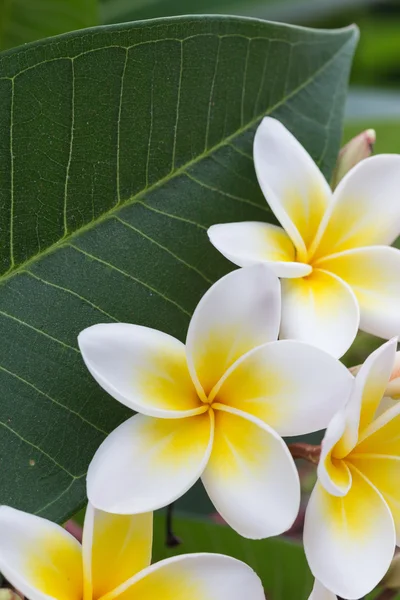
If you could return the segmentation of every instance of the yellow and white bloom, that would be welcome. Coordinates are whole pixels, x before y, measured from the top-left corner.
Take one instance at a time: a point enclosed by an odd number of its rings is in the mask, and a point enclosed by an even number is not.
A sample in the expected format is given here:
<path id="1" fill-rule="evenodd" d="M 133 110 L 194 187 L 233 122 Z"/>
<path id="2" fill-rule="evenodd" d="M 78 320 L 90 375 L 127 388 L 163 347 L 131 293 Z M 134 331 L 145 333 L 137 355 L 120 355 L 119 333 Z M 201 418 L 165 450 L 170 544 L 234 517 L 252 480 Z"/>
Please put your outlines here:
<path id="1" fill-rule="evenodd" d="M 130 516 L 109 514 L 95 509 L 89 504 L 85 519 L 82 545 L 60 526 L 45 519 L 5 506 L 0 506 L 0 570 L 9 581 L 30 600 L 164 600 L 242 600 L 246 595 L 252 600 L 265 600 L 261 583 L 255 572 L 242 562 L 220 554 L 193 554 L 174 557 L 151 566 L 153 513 Z"/>
<path id="2" fill-rule="evenodd" d="M 342 179 L 333 193 L 322 174 L 308 153 L 287 129 L 276 120 L 268 117 L 263 120 L 257 131 L 254 142 L 254 162 L 259 184 L 272 210 L 282 227 L 260 222 L 249 222 L 214 225 L 209 230 L 210 240 L 219 251 L 236 265 L 246 266 L 261 262 L 267 264 L 282 280 L 282 315 L 281 338 L 300 339 L 314 344 L 339 357 L 350 347 L 359 327 L 365 331 L 387 339 L 400 333 L 400 251 L 390 246 L 400 233 L 400 155 L 380 155 L 363 160 Z"/>
<path id="3" fill-rule="evenodd" d="M 280 317 L 280 286 L 278 278 L 263 264 L 231 272 L 211 287 L 198 304 L 190 323 L 185 345 L 167 334 L 144 327 L 125 324 L 101 324 L 86 329 L 79 335 L 79 345 L 87 367 L 100 385 L 117 400 L 139 413 L 113 431 L 99 448 L 89 468 L 87 482 L 89 499 L 97 508 L 115 513 L 141 513 L 168 505 L 186 492 L 200 477 L 217 510 L 232 527 L 246 538 L 261 538 L 279 534 L 291 526 L 299 509 L 300 490 L 298 475 L 292 458 L 281 436 L 298 435 L 324 428 L 350 394 L 353 378 L 339 361 L 321 350 L 298 341 L 277 341 Z"/>
<path id="4" fill-rule="evenodd" d="M 327 429 L 322 445 L 320 461 L 318 467 L 318 481 L 312 493 L 306 513 L 304 532 L 304 546 L 312 573 L 325 586 L 341 597 L 351 599 L 362 597 L 371 591 L 381 580 L 391 564 L 396 543 L 400 541 L 400 402 L 380 414 L 379 407 L 391 376 L 395 359 L 397 339 L 393 339 L 382 346 L 368 358 L 357 374 L 353 392 L 347 405 L 332 420 Z"/>

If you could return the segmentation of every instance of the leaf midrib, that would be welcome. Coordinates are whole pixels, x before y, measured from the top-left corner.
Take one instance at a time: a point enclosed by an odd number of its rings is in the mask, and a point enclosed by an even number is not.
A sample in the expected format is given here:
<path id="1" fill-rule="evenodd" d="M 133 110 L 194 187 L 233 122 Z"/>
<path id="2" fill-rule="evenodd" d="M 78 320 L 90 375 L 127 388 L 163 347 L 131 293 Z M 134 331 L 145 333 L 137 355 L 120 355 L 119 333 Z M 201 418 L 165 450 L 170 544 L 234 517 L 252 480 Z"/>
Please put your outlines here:
<path id="1" fill-rule="evenodd" d="M 117 202 L 114 206 L 94 220 L 91 221 L 79 229 L 66 235 L 56 242 L 51 245 L 42 252 L 37 253 L 19 265 L 15 268 L 11 267 L 7 272 L 0 276 L 0 285 L 4 284 L 10 279 L 29 268 L 31 264 L 54 252 L 68 243 L 73 239 L 81 235 L 109 219 L 114 217 L 122 209 L 140 202 L 144 205 L 143 197 L 157 189 L 181 175 L 187 175 L 186 171 L 221 148 L 229 144 L 237 137 L 244 133 L 259 121 L 262 117 L 270 114 L 276 110 L 282 105 L 308 87 L 314 80 L 317 77 L 336 60 L 353 41 L 352 35 L 331 57 L 299 86 L 283 97 L 265 112 L 263 112 L 252 119 L 244 126 L 239 127 L 236 131 L 199 155 L 184 164 L 175 171 L 169 173 L 164 177 L 150 186 L 143 189 L 124 201 L 119 201 L 117 192 Z"/>

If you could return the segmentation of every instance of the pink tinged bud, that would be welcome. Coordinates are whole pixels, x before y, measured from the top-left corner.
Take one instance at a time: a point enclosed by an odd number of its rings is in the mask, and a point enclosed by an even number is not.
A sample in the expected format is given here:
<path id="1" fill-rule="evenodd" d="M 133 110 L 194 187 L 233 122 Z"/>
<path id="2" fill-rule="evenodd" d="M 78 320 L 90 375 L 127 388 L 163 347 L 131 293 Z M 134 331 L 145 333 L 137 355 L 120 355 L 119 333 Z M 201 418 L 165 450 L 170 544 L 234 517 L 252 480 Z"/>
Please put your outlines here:
<path id="1" fill-rule="evenodd" d="M 395 400 L 400 400 L 400 352 L 397 352 L 396 355 L 395 364 L 387 387 L 385 393 L 385 395 Z"/>
<path id="2" fill-rule="evenodd" d="M 18 593 L 14 590 L 7 588 L 1 588 L 0 591 L 0 600 L 20 600 L 24 597 Z"/>
<path id="3" fill-rule="evenodd" d="M 343 177 L 355 166 L 364 159 L 372 155 L 374 146 L 376 139 L 376 132 L 372 129 L 368 129 L 355 137 L 346 144 L 340 151 L 337 162 L 332 181 L 332 189 L 334 190 Z"/>

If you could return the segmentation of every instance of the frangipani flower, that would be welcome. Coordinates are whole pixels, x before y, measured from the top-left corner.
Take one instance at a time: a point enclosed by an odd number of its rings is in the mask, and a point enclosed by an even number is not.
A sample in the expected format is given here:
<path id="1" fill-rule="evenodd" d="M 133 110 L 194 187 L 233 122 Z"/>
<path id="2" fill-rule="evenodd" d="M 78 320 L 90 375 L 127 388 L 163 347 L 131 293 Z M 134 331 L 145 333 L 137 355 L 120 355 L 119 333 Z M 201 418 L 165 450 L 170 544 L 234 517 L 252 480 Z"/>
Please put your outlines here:
<path id="1" fill-rule="evenodd" d="M 118 427 L 101 445 L 89 468 L 87 482 L 89 499 L 97 508 L 116 513 L 140 513 L 166 506 L 181 496 L 201 477 L 208 494 L 222 517 L 244 537 L 260 538 L 279 534 L 291 526 L 299 509 L 300 490 L 297 470 L 281 435 L 298 435 L 323 428 L 349 395 L 353 379 L 344 366 L 331 356 L 312 346 L 296 341 L 276 341 L 280 317 L 280 286 L 278 278 L 263 264 L 231 272 L 210 288 L 195 310 L 189 326 L 186 345 L 168 335 L 145 327 L 123 324 L 102 324 L 85 329 L 79 336 L 79 344 L 85 363 L 98 383 L 116 399 L 139 413 Z"/>
<path id="2" fill-rule="evenodd" d="M 397 339 L 393 339 L 371 354 L 359 371 L 355 380 L 354 390 L 346 407 L 334 417 L 328 427 L 323 441 L 318 471 L 318 481 L 312 493 L 306 513 L 304 532 L 304 546 L 311 570 L 316 578 L 340 597 L 352 599 L 363 597 L 379 583 L 391 564 L 396 543 L 400 542 L 400 402 L 377 416 L 377 411 L 391 375 L 395 359 Z"/>
<path id="3" fill-rule="evenodd" d="M 177 556 L 150 566 L 152 546 L 152 528 L 153 518 L 151 513 L 132 516 L 114 515 L 96 510 L 89 504 L 85 519 L 82 545 L 70 534 L 61 527 L 45 519 L 4 506 L 0 507 L 0 570 L 8 580 L 30 600 L 164 600 L 241 600 L 246 596 L 252 600 L 265 600 L 260 579 L 247 565 L 233 558 L 216 554 L 196 554 Z"/>
<path id="4" fill-rule="evenodd" d="M 283 228 L 260 222 L 249 222 L 214 225 L 209 230 L 209 237 L 214 246 L 229 260 L 242 267 L 261 262 L 267 264 L 282 279 L 282 311 L 281 338 L 300 339 L 314 344 L 339 357 L 350 347 L 359 327 L 365 331 L 384 338 L 400 334 L 400 251 L 389 246 L 400 233 L 400 155 L 380 155 L 363 160 L 342 179 L 333 194 L 317 166 L 303 147 L 283 125 L 274 119 L 265 117 L 257 131 L 254 142 L 254 162 L 259 184 L 273 212 Z"/>

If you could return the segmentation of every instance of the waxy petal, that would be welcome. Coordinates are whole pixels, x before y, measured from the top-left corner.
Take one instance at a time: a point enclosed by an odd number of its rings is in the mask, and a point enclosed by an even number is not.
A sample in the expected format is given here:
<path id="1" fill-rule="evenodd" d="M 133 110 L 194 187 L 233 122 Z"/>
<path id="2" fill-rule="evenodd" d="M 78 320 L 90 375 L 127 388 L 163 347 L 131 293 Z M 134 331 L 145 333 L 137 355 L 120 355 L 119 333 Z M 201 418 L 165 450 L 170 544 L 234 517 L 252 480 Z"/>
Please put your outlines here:
<path id="1" fill-rule="evenodd" d="M 217 554 L 192 554 L 174 557 L 164 560 L 146 569 L 111 596 L 120 600 L 242 600 L 246 597 L 256 600 L 264 600 L 264 594 L 261 582 L 255 572 L 242 562 L 229 557 Z"/>
<path id="2" fill-rule="evenodd" d="M 302 277 L 308 275 L 312 269 L 309 265 L 296 261 L 296 250 L 290 238 L 282 228 L 271 224 L 259 222 L 242 222 L 213 225 L 209 228 L 208 233 L 211 243 L 229 260 L 241 267 L 249 266 L 260 263 L 267 265 L 278 277 Z"/>
<path id="3" fill-rule="evenodd" d="M 351 465 L 352 485 L 346 497 L 331 496 L 318 482 L 314 489 L 307 508 L 304 530 L 304 546 L 309 565 L 314 576 L 337 595 L 351 600 L 360 598 L 369 593 L 380 581 L 389 568 L 395 549 L 395 530 L 392 516 L 386 503 L 379 492 Z"/>
<path id="4" fill-rule="evenodd" d="M 372 423 L 369 428 L 365 430 L 363 438 L 351 454 L 350 461 L 367 477 L 383 496 L 390 509 L 395 522 L 397 537 L 397 544 L 400 545 L 400 489 L 399 485 L 400 477 L 400 402 L 393 406 Z"/>
<path id="5" fill-rule="evenodd" d="M 31 600 L 81 600 L 83 592 L 82 563 L 81 545 L 69 533 L 56 524 L 39 517 L 5 506 L 0 506 L 0 571 L 12 585 Z"/>
<path id="6" fill-rule="evenodd" d="M 277 338 L 280 324 L 280 281 L 265 265 L 256 265 L 232 272 L 215 283 L 202 298 L 194 312 L 187 335 L 187 350 L 188 362 L 193 380 L 197 382 L 197 387 L 204 400 L 214 386 L 235 361 L 254 347 Z"/>
<path id="7" fill-rule="evenodd" d="M 282 226 L 290 236 L 297 250 L 301 260 L 306 260 L 307 250 L 315 236 L 323 216 L 331 200 L 332 194 L 328 184 L 312 158 L 292 134 L 278 121 L 269 117 L 265 117 L 257 130 L 254 141 L 254 163 L 259 183 L 269 205 Z"/>
<path id="8" fill-rule="evenodd" d="M 338 458 L 344 458 L 355 447 L 365 430 L 372 422 L 383 396 L 393 368 L 397 342 L 397 338 L 385 343 L 368 357 L 357 374 L 352 395 L 345 409 L 345 415 L 346 425 L 344 433 L 333 450 L 333 457 Z"/>
<path id="9" fill-rule="evenodd" d="M 148 512 L 170 504 L 186 492 L 198 479 L 206 466 L 211 451 L 213 436 L 212 412 L 184 419 L 158 419 L 141 415 L 136 415 L 121 425 L 108 436 L 96 453 L 89 467 L 87 481 L 87 491 L 90 502 L 97 508 L 109 512 L 121 514 L 130 514 Z"/>
<path id="10" fill-rule="evenodd" d="M 341 408 L 350 396 L 354 378 L 344 366 L 329 354 L 313 346 L 292 340 L 267 343 L 249 352 L 231 367 L 217 385 L 212 394 L 217 402 L 235 408 L 259 418 L 283 436 L 301 435 L 326 428 L 335 413 Z"/>
<path id="11" fill-rule="evenodd" d="M 138 412 L 152 416 L 164 418 L 181 418 L 198 412 L 201 405 L 187 367 L 185 345 L 171 336 L 156 330 L 131 324 L 116 323 L 95 325 L 81 332 L 78 339 L 81 352 L 87 367 L 95 379 L 107 392 L 121 403 Z"/>
<path id="12" fill-rule="evenodd" d="M 300 487 L 298 474 L 293 460 L 286 445 L 277 433 L 259 419 L 233 408 L 216 404 L 215 419 L 215 439 L 210 459 L 202 478 L 206 490 L 217 510 L 232 528 L 245 538 L 258 539 L 280 534 L 290 528 L 298 513 L 300 502 Z"/>
<path id="13" fill-rule="evenodd" d="M 367 332 L 387 339 L 400 333 L 400 250 L 390 247 L 376 246 L 347 251 L 320 261 L 317 266 L 337 275 L 349 285 L 355 294 L 360 307 L 360 328 Z"/>
<path id="14" fill-rule="evenodd" d="M 107 513 L 96 509 L 89 503 L 86 512 L 83 533 L 83 553 L 86 593 L 86 599 L 99 598 L 110 592 L 150 565 L 152 548 L 153 513 L 145 513 L 137 515 L 122 515 Z"/>
<path id="15" fill-rule="evenodd" d="M 280 337 L 305 341 L 326 351 L 339 358 L 348 350 L 355 338 L 359 325 L 359 308 L 355 295 L 347 284 L 336 276 L 316 268 L 309 277 L 298 279 L 282 279 L 282 319 Z"/>
<path id="16" fill-rule="evenodd" d="M 326 491 L 336 496 L 343 496 L 347 494 L 351 486 L 352 480 L 351 473 L 345 461 L 332 457 L 332 452 L 337 444 L 345 433 L 346 425 L 346 419 L 345 410 L 340 410 L 333 418 L 329 424 L 322 442 L 320 459 L 318 465 L 318 478 Z"/>
<path id="17" fill-rule="evenodd" d="M 325 215 L 316 239 L 316 248 L 313 260 L 350 249 L 376 245 L 391 245 L 400 233 L 400 205 L 399 200 L 400 178 L 400 155 L 381 154 L 363 160 L 342 179 L 335 191 L 333 200 Z"/>

